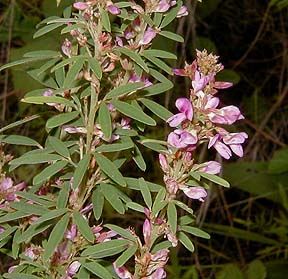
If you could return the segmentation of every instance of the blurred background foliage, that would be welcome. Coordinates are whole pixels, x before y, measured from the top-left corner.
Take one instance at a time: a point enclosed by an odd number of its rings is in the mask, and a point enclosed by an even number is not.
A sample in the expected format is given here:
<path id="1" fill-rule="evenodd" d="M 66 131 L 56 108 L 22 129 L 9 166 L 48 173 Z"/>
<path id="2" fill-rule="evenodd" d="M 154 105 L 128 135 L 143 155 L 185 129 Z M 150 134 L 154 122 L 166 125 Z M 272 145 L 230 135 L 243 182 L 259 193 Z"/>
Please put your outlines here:
<path id="1" fill-rule="evenodd" d="M 225 104 L 234 104 L 240 106 L 247 118 L 237 127 L 250 134 L 244 159 L 224 164 L 223 176 L 232 183 L 232 189 L 212 189 L 209 200 L 198 209 L 198 224 L 212 234 L 211 241 L 195 239 L 195 253 L 190 255 L 173 250 L 169 268 L 169 278 L 197 279 L 202 278 L 231 279 L 286 279 L 288 272 L 288 150 L 287 144 L 288 130 L 288 83 L 287 79 L 288 55 L 288 27 L 287 14 L 288 0 L 203 0 L 201 4 L 191 0 L 185 0 L 191 14 L 170 27 L 185 37 L 185 45 L 168 44 L 160 39 L 154 43 L 157 48 L 174 49 L 180 59 L 174 67 L 183 66 L 185 61 L 191 62 L 196 48 L 201 49 L 205 48 L 219 55 L 226 68 L 218 79 L 235 82 L 235 87 L 221 94 Z M 64 38 L 59 37 L 56 31 L 45 37 L 32 40 L 36 24 L 45 17 L 53 15 L 60 15 L 62 8 L 72 2 L 65 0 L 58 9 L 54 0 L 0 0 L 0 64 L 19 59 L 27 51 L 43 49 L 58 49 Z M 13 133 L 30 136 L 41 141 L 46 134 L 43 127 L 46 111 L 39 111 L 39 107 L 26 105 L 18 102 L 26 92 L 40 87 L 27 73 L 27 68 L 22 67 L 10 70 L 0 75 L 1 103 L 0 127 L 26 116 L 38 113 L 43 117 L 20 128 Z M 159 102 L 163 103 L 172 110 L 175 99 L 188 90 L 189 86 L 184 80 L 173 77 L 176 87 L 164 96 L 157 97 Z M 149 167 L 145 176 L 152 181 L 161 181 L 158 167 L 152 167 L 152 162 L 156 161 L 156 154 L 145 151 Z M 38 170 L 29 167 L 15 172 L 15 179 L 28 181 Z M 151 137 L 162 139 L 168 131 L 163 122 L 159 124 L 160 128 L 149 130 Z M 15 157 L 24 151 L 19 147 L 9 150 Z M 1 258 L 0 263 L 1 274 L 7 262 Z M 139 175 L 129 165 L 126 170 L 135 175 Z M 108 208 L 105 213 L 112 218 L 114 213 Z M 202 159 L 208 155 L 201 154 Z M 125 226 L 125 219 L 121 225 Z"/>

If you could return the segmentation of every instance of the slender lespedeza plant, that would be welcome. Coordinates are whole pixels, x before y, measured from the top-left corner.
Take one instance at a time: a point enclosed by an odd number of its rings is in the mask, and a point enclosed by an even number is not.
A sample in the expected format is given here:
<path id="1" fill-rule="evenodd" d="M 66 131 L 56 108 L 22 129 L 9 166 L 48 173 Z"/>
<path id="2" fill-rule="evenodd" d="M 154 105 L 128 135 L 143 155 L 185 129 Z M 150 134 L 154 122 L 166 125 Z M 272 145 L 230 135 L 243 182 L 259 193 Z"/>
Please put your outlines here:
<path id="1" fill-rule="evenodd" d="M 195 216 L 191 208 L 179 200 L 182 191 L 189 199 L 203 201 L 207 198 L 208 181 L 224 186 L 229 186 L 228 182 L 217 176 L 222 168 L 218 162 L 197 163 L 195 154 L 203 144 L 208 143 L 208 149 L 214 147 L 223 158 L 229 159 L 233 152 L 240 157 L 244 154 L 241 146 L 247 137 L 246 133 L 230 133 L 221 126 L 232 124 L 243 117 L 238 108 L 233 106 L 219 108 L 219 99 L 215 96 L 217 90 L 230 87 L 231 83 L 215 81 L 216 74 L 223 69 L 217 57 L 204 51 L 198 51 L 195 61 L 183 69 L 173 69 L 164 61 L 177 58 L 173 53 L 152 48 L 151 44 L 156 35 L 182 43 L 183 37 L 163 29 L 177 18 L 188 14 L 182 1 L 158 0 L 143 0 L 140 5 L 132 1 L 113 2 L 104 0 L 94 0 L 85 2 L 78 2 L 64 10 L 64 18 L 50 17 L 41 22 L 34 37 L 39 37 L 62 26 L 61 33 L 67 36 L 62 45 L 61 52 L 46 50 L 27 53 L 22 60 L 2 66 L 0 70 L 16 65 L 42 60 L 46 62 L 40 67 L 27 73 L 47 88 L 26 93 L 22 102 L 47 106 L 49 118 L 46 123 L 47 139 L 43 145 L 27 137 L 15 135 L 0 135 L 1 144 L 16 144 L 34 148 L 15 159 L 1 151 L 0 204 L 0 246 L 7 250 L 0 250 L 15 259 L 15 264 L 9 268 L 6 278 L 98 278 L 157 279 L 166 278 L 165 266 L 169 258 L 169 248 L 177 246 L 179 241 L 191 252 L 194 248 L 188 234 L 209 239 L 208 234 L 196 227 Z M 164 186 L 149 182 L 141 178 L 124 177 L 119 170 L 126 161 L 133 160 L 143 172 L 147 167 L 140 151 L 144 146 L 159 153 L 159 159 L 164 175 Z M 174 116 L 166 109 L 149 98 L 171 89 L 174 85 L 161 72 L 189 77 L 192 81 L 191 91 L 175 102 L 179 112 Z M 125 215 L 129 209 L 144 215 L 143 233 L 139 233 L 134 218 L 130 222 L 133 227 L 122 228 L 114 224 L 106 224 L 109 218 L 102 214 L 104 204 L 110 204 L 119 215 Z M 145 138 L 145 126 L 156 126 L 156 121 L 144 111 L 144 107 L 176 129 L 168 135 L 167 142 Z M 3 169 L 8 162 L 11 172 L 20 166 L 41 164 L 41 170 L 33 179 L 16 185 Z M 0 129 L 0 133 L 38 117 L 32 116 Z M 138 191 L 142 194 L 144 202 L 132 200 L 128 195 L 132 191 Z M 118 220 L 116 215 L 112 222 L 120 223 L 123 217 Z"/>

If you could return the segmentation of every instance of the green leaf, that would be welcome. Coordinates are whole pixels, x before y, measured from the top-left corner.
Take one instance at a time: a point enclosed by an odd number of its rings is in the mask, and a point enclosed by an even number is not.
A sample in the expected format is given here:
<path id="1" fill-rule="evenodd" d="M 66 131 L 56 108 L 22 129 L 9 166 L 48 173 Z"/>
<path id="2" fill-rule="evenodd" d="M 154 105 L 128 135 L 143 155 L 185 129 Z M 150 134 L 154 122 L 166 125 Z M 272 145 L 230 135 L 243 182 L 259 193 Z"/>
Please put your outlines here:
<path id="1" fill-rule="evenodd" d="M 133 154 L 132 160 L 133 158 L 133 160 L 142 171 L 145 171 L 146 169 L 146 163 L 138 146 L 136 145 L 134 145 L 134 151 L 132 152 Z"/>
<path id="2" fill-rule="evenodd" d="M 52 164 L 43 170 L 33 178 L 33 185 L 39 185 L 47 180 L 48 180 L 53 176 L 62 170 L 68 163 L 67 161 L 59 161 L 57 162 Z"/>
<path id="3" fill-rule="evenodd" d="M 95 258 L 100 258 L 112 256 L 120 253 L 125 249 L 127 248 L 130 242 L 129 240 L 123 239 L 112 239 L 112 240 L 87 247 L 81 254 L 82 257 L 86 257 L 89 256 Z"/>
<path id="4" fill-rule="evenodd" d="M 63 157 L 55 154 L 43 154 L 39 153 L 41 154 L 32 154 L 28 156 L 24 155 L 18 158 L 11 161 L 10 162 L 9 164 L 12 165 L 22 165 L 37 164 L 51 162 L 61 160 L 63 160 Z"/>
<path id="5" fill-rule="evenodd" d="M 7 130 L 21 125 L 36 119 L 40 117 L 39 115 L 34 115 L 32 116 L 26 117 L 23 119 L 15 122 L 3 127 L 0 129 L 0 133 L 2 133 Z"/>
<path id="6" fill-rule="evenodd" d="M 152 56 L 148 54 L 143 54 L 144 57 L 148 60 L 154 64 L 159 68 L 167 73 L 167 74 L 172 75 L 172 70 L 170 66 L 169 66 L 164 62 L 160 59 L 156 57 Z"/>
<path id="7" fill-rule="evenodd" d="M 74 112 L 63 113 L 50 118 L 46 123 L 46 128 L 50 129 L 61 126 L 75 119 L 79 114 L 79 112 L 77 111 L 72 111 Z"/>
<path id="8" fill-rule="evenodd" d="M 194 250 L 194 246 L 192 242 L 187 235 L 182 232 L 180 232 L 178 237 L 180 241 L 186 248 L 187 249 L 191 252 L 193 253 L 195 249 Z"/>
<path id="9" fill-rule="evenodd" d="M 175 204 L 173 202 L 169 202 L 168 204 L 167 213 L 168 219 L 168 223 L 173 233 L 176 234 L 177 230 L 177 210 Z"/>
<path id="10" fill-rule="evenodd" d="M 50 136 L 49 135 L 48 140 L 49 143 L 56 152 L 57 153 L 62 156 L 66 158 L 70 158 L 70 153 L 68 149 L 64 143 L 59 139 L 55 137 Z"/>
<path id="11" fill-rule="evenodd" d="M 88 59 L 87 57 L 88 63 L 91 69 L 96 76 L 99 80 L 102 78 L 102 71 L 100 63 L 96 60 L 96 58 L 89 57 Z"/>
<path id="12" fill-rule="evenodd" d="M 24 232 L 22 234 L 17 240 L 17 243 L 29 242 L 33 237 L 45 231 L 51 226 L 52 226 L 52 223 L 41 223 L 40 225 L 38 224 L 33 224 Z"/>
<path id="13" fill-rule="evenodd" d="M 145 62 L 144 61 L 139 54 L 127 48 L 117 48 L 117 52 L 118 51 L 127 56 L 131 59 L 138 65 L 146 72 L 149 73 L 149 69 Z"/>
<path id="14" fill-rule="evenodd" d="M 34 146 L 41 147 L 41 145 L 37 142 L 34 140 L 24 136 L 16 135 L 8 135 L 10 136 L 5 136 L 5 137 L 0 139 L 0 143 L 2 142 L 4 143 L 18 145 L 30 146 Z"/>
<path id="15" fill-rule="evenodd" d="M 138 250 L 138 246 L 134 245 L 132 246 L 130 246 L 127 250 L 123 252 L 121 256 L 117 258 L 116 263 L 115 261 L 116 267 L 122 267 L 131 257 L 135 255 L 136 251 Z"/>
<path id="16" fill-rule="evenodd" d="M 7 275 L 7 272 L 4 276 L 4 278 L 19 279 L 36 279 L 40 278 L 37 276 L 26 274 L 20 273 L 16 273 L 12 272 L 14 273 L 8 273 Z"/>
<path id="17" fill-rule="evenodd" d="M 62 61 L 56 65 L 51 69 L 51 73 L 52 73 L 58 69 L 63 68 L 67 65 L 71 64 L 76 61 L 80 59 L 82 59 L 84 62 L 86 58 L 87 60 L 87 57 L 82 55 L 76 55 L 78 56 L 74 56 L 70 58 L 67 58 Z"/>
<path id="18" fill-rule="evenodd" d="M 125 115 L 138 121 L 145 124 L 152 126 L 156 126 L 156 124 L 155 120 L 146 114 L 141 110 L 139 109 L 134 106 L 122 101 L 114 100 L 112 103 L 118 111 Z"/>
<path id="19" fill-rule="evenodd" d="M 121 97 L 127 94 L 129 94 L 133 92 L 135 92 L 139 89 L 144 87 L 146 85 L 142 82 L 136 82 L 134 83 L 129 83 L 124 85 L 120 85 L 120 86 L 113 89 L 106 95 L 104 99 L 111 99 L 117 97 Z"/>
<path id="20" fill-rule="evenodd" d="M 126 205 L 127 207 L 135 211 L 137 211 L 143 213 L 145 212 L 144 207 L 141 205 L 137 203 L 133 202 L 128 202 Z"/>
<path id="21" fill-rule="evenodd" d="M 177 6 L 171 9 L 164 18 L 160 26 L 160 29 L 162 29 L 171 23 L 176 17 L 179 11 L 183 4 L 183 2 L 182 1 L 178 1 L 177 4 Z"/>
<path id="22" fill-rule="evenodd" d="M 156 49 L 148 49 L 143 51 L 143 54 L 146 55 L 152 56 L 165 59 L 171 59 L 176 60 L 177 58 L 178 57 L 174 54 L 167 51 Z"/>
<path id="23" fill-rule="evenodd" d="M 87 220 L 84 218 L 82 214 L 76 211 L 73 214 L 73 218 L 76 225 L 83 237 L 88 241 L 93 243 L 95 239 L 93 232 L 92 232 Z"/>
<path id="24" fill-rule="evenodd" d="M 204 178 L 221 186 L 229 188 L 230 186 L 229 182 L 228 182 L 222 178 L 216 175 L 211 174 L 203 172 L 196 172 L 199 174 Z"/>
<path id="25" fill-rule="evenodd" d="M 28 58 L 48 58 L 46 59 L 52 58 L 50 59 L 54 58 L 61 57 L 61 55 L 58 51 L 48 50 L 42 50 L 38 51 L 32 51 L 24 54 L 23 57 Z"/>
<path id="26" fill-rule="evenodd" d="M 131 232 L 118 226 L 112 224 L 108 224 L 103 227 L 106 227 L 111 230 L 115 232 L 124 238 L 128 239 L 134 242 L 136 241 L 136 237 L 135 236 L 131 234 Z"/>
<path id="27" fill-rule="evenodd" d="M 168 31 L 161 31 L 159 34 L 164 37 L 168 38 L 174 41 L 182 43 L 184 42 L 184 38 L 181 36 L 172 32 Z"/>
<path id="28" fill-rule="evenodd" d="M 65 214 L 55 226 L 51 232 L 46 246 L 45 249 L 43 256 L 44 261 L 47 261 L 53 254 L 56 248 L 60 243 L 63 240 L 64 234 L 67 228 L 69 222 L 70 216 L 69 214 Z"/>
<path id="29" fill-rule="evenodd" d="M 245 277 L 248 279 L 263 279 L 267 278 L 267 273 L 265 265 L 259 260 L 253 260 L 248 266 L 248 268 L 246 272 L 247 276 Z"/>
<path id="30" fill-rule="evenodd" d="M 159 190 L 157 194 L 153 204 L 152 211 L 154 215 L 157 215 L 159 211 L 158 209 L 158 205 L 162 202 L 164 202 L 165 198 L 167 192 L 165 188 L 163 186 L 163 188 Z"/>
<path id="31" fill-rule="evenodd" d="M 112 275 L 108 272 L 108 270 L 98 263 L 94 261 L 93 262 L 85 263 L 87 262 L 82 262 L 82 265 L 93 274 L 97 276 L 102 279 L 113 279 Z"/>
<path id="32" fill-rule="evenodd" d="M 109 177 L 114 181 L 120 185 L 124 187 L 126 186 L 126 182 L 116 166 L 115 166 L 113 162 L 103 155 L 99 153 L 95 155 L 95 157 L 96 161 L 102 171 Z"/>
<path id="33" fill-rule="evenodd" d="M 145 88 L 144 93 L 143 92 L 142 96 L 146 96 L 145 97 L 157 95 L 161 93 L 166 92 L 171 89 L 172 89 L 174 85 L 173 84 L 171 81 L 167 80 L 167 82 L 163 82 L 156 84 L 153 85 L 149 87 Z"/>
<path id="34" fill-rule="evenodd" d="M 174 115 L 164 107 L 161 105 L 151 100 L 142 98 L 138 100 L 143 103 L 148 109 L 160 118 L 164 120 L 165 121 L 172 116 Z"/>
<path id="35" fill-rule="evenodd" d="M 73 189 L 77 189 L 81 183 L 85 175 L 89 165 L 90 161 L 90 156 L 86 154 L 87 155 L 84 155 L 82 159 L 78 164 L 75 170 L 73 177 Z"/>
<path id="36" fill-rule="evenodd" d="M 104 197 L 98 186 L 94 191 L 92 195 L 93 212 L 96 220 L 98 221 L 101 218 L 104 204 Z"/>
<path id="37" fill-rule="evenodd" d="M 0 235 L 0 241 L 1 241 L 7 237 L 8 236 L 12 235 L 17 228 L 16 226 L 14 227 L 10 227 L 4 230 Z"/>
<path id="38" fill-rule="evenodd" d="M 99 11 L 100 11 L 101 19 L 102 24 L 104 28 L 107 32 L 111 32 L 111 25 L 109 17 L 108 12 L 102 8 L 100 8 Z"/>
<path id="39" fill-rule="evenodd" d="M 202 230 L 198 228 L 187 226 L 183 225 L 185 226 L 181 226 L 181 230 L 185 231 L 186 232 L 195 236 L 200 237 L 206 239 L 210 239 L 210 235 Z"/>
<path id="40" fill-rule="evenodd" d="M 271 174 L 279 174 L 284 173 L 288 171 L 288 150 L 286 147 L 285 149 L 281 149 L 276 151 L 273 156 L 269 164 L 269 165 L 268 169 Z"/>
<path id="41" fill-rule="evenodd" d="M 132 140 L 128 137 L 127 136 L 126 141 L 124 141 L 124 137 L 122 137 L 122 142 L 110 144 L 106 144 L 106 145 L 103 144 L 95 149 L 96 152 L 108 152 L 106 153 L 113 152 L 117 152 L 133 148 L 134 146 L 134 144 Z"/>
<path id="42" fill-rule="evenodd" d="M 51 103 L 62 104 L 70 107 L 74 107 L 74 104 L 70 101 L 66 99 L 61 97 L 51 96 L 38 96 L 34 97 L 27 97 L 22 99 L 21 101 L 25 103 L 38 104 L 47 104 Z"/>
<path id="43" fill-rule="evenodd" d="M 64 209 L 56 209 L 49 212 L 45 214 L 38 219 L 32 224 L 34 225 L 38 225 L 42 223 L 50 220 L 55 219 L 63 215 L 67 212 L 67 208 L 62 208 Z"/>
<path id="44" fill-rule="evenodd" d="M 70 88 L 81 70 L 83 66 L 84 62 L 85 61 L 81 58 L 80 58 L 76 60 L 69 70 L 63 84 L 64 89 L 65 88 Z"/>
<path id="45" fill-rule="evenodd" d="M 0 224 L 3 223 L 9 222 L 11 221 L 18 220 L 25 217 L 30 216 L 32 215 L 30 213 L 15 211 L 17 212 L 8 213 L 5 215 L 1 217 L 0 218 Z"/>
<path id="46" fill-rule="evenodd" d="M 131 189 L 140 191 L 139 183 L 138 179 L 130 177 L 125 177 L 125 179 L 129 188 Z M 147 186 L 148 185 L 150 192 L 159 192 L 159 191 L 164 188 L 160 185 L 146 181 Z"/>
<path id="47" fill-rule="evenodd" d="M 65 23 L 54 23 L 56 24 L 51 24 L 43 27 L 41 28 L 37 31 L 35 33 L 33 37 L 34 39 L 44 35 L 45 34 L 50 32 L 56 29 L 64 24 Z"/>
<path id="48" fill-rule="evenodd" d="M 216 275 L 216 279 L 244 279 L 244 278 L 243 274 L 238 266 L 234 264 L 227 264 L 221 271 L 220 273 Z M 254 277 L 252 278 L 254 279 Z"/>
<path id="49" fill-rule="evenodd" d="M 31 215 L 35 215 L 40 216 L 45 214 L 50 211 L 46 208 L 40 205 L 36 205 L 25 203 L 27 202 L 12 202 L 14 203 L 10 203 L 10 207 L 15 209 L 19 211 L 20 212 L 26 213 L 30 213 Z"/>
<path id="50" fill-rule="evenodd" d="M 44 60 L 47 58 L 42 58 L 37 57 L 33 58 L 27 58 L 11 62 L 0 67 L 0 72 L 6 69 L 20 65 L 26 64 L 28 63 L 35 62 L 40 60 Z"/>
<path id="51" fill-rule="evenodd" d="M 194 214 L 193 210 L 185 204 L 179 201 L 175 201 L 175 203 L 176 205 L 192 215 Z"/>
<path id="52" fill-rule="evenodd" d="M 152 205 L 152 199 L 151 195 L 150 190 L 146 182 L 143 178 L 140 178 L 138 179 L 139 183 L 139 187 L 144 200 L 148 208 L 151 209 Z"/>
<path id="53" fill-rule="evenodd" d="M 111 116 L 109 110 L 107 106 L 104 102 L 102 102 L 99 109 L 99 123 L 106 139 L 108 140 L 111 138 L 112 132 L 112 123 Z"/>
<path id="54" fill-rule="evenodd" d="M 58 209 L 62 209 L 66 207 L 69 198 L 70 190 L 70 182 L 65 182 L 61 185 L 61 189 L 58 196 L 57 201 L 57 207 Z"/>
<path id="55" fill-rule="evenodd" d="M 32 201 L 37 204 L 43 205 L 47 207 L 49 207 L 54 204 L 52 200 L 51 202 L 50 198 L 46 199 L 48 198 L 45 199 L 45 196 L 40 196 L 29 192 L 19 191 L 21 192 L 16 192 L 17 196 L 19 196 L 27 200 L 28 201 Z"/>
<path id="56" fill-rule="evenodd" d="M 100 184 L 101 190 L 105 198 L 118 213 L 123 214 L 125 213 L 125 208 L 118 194 L 118 192 L 114 186 L 107 184 Z"/>

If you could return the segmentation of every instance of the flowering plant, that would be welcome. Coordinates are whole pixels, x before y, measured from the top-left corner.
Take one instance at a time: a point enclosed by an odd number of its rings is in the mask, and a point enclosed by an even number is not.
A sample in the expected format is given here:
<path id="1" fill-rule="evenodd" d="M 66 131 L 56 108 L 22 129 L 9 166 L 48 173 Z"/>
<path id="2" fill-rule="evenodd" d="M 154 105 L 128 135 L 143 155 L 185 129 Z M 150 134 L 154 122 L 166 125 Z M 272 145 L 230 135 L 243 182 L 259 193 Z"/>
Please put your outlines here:
<path id="1" fill-rule="evenodd" d="M 17 65 L 41 60 L 46 61 L 40 68 L 29 71 L 30 75 L 47 88 L 26 93 L 22 101 L 27 103 L 48 106 L 50 116 L 46 123 L 47 140 L 41 144 L 27 137 L 16 135 L 0 135 L 1 144 L 16 144 L 30 147 L 32 150 L 15 159 L 1 151 L 0 204 L 0 246 L 8 248 L 6 253 L 17 261 L 5 274 L 6 278 L 85 278 L 161 279 L 166 277 L 165 266 L 169 259 L 169 249 L 181 243 L 190 251 L 195 251 L 189 235 L 208 238 L 208 234 L 197 227 L 193 210 L 180 200 L 182 191 L 189 199 L 204 202 L 211 181 L 227 188 L 230 184 L 217 175 L 221 170 L 221 164 L 215 161 L 197 163 L 195 154 L 201 145 L 208 143 L 208 149 L 213 147 L 224 159 L 229 159 L 233 152 L 238 156 L 243 156 L 242 145 L 247 137 L 246 133 L 230 133 L 222 127 L 244 118 L 238 108 L 233 106 L 219 108 L 219 98 L 215 96 L 218 90 L 230 87 L 230 83 L 216 81 L 216 74 L 223 69 L 217 57 L 204 51 L 198 51 L 195 61 L 184 68 L 172 70 L 166 60 L 177 58 L 173 53 L 150 47 L 155 37 L 162 36 L 182 43 L 183 37 L 164 29 L 174 20 L 189 13 L 181 1 L 160 0 L 145 0 L 141 5 L 131 1 L 119 2 L 93 0 L 85 2 L 75 2 L 73 6 L 65 9 L 63 18 L 51 17 L 41 22 L 34 37 L 39 37 L 62 26 L 61 34 L 67 35 L 60 52 L 45 50 L 27 53 L 22 60 L 2 66 L 0 70 Z M 164 174 L 164 185 L 159 185 L 140 178 L 125 177 L 119 170 L 126 161 L 132 160 L 143 172 L 147 168 L 141 150 L 144 146 L 159 153 L 159 161 Z M 162 72 L 191 78 L 191 89 L 187 97 L 178 98 L 175 105 L 180 112 L 174 115 L 151 98 L 172 88 L 173 84 Z M 114 224 L 109 224 L 103 214 L 104 204 L 109 204 L 121 216 L 131 209 L 144 215 L 141 233 L 136 227 L 123 228 Z M 147 109 L 175 129 L 168 136 L 167 141 L 145 138 L 145 126 L 156 126 L 156 120 L 146 113 Z M 8 162 L 10 172 L 24 165 L 41 165 L 41 170 L 33 179 L 16 185 L 3 169 Z M 33 116 L 17 122 L 1 129 L 1 133 L 11 128 L 37 118 Z M 132 191 L 140 191 L 144 201 L 134 201 L 127 195 Z"/>

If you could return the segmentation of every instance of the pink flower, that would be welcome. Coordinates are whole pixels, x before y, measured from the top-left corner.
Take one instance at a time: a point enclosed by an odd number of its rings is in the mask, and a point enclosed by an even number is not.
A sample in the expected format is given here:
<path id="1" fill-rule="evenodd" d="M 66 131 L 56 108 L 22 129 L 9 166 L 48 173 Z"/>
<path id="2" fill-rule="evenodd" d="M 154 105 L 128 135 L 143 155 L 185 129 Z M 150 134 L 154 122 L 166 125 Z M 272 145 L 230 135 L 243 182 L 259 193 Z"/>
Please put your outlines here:
<path id="1" fill-rule="evenodd" d="M 1 226 L 0 227 L 0 234 L 2 234 L 5 230 L 5 228 Z"/>
<path id="2" fill-rule="evenodd" d="M 66 275 L 72 277 L 77 273 L 81 265 L 81 263 L 79 261 L 75 261 L 71 263 L 68 268 L 66 272 Z"/>
<path id="3" fill-rule="evenodd" d="M 189 147 L 193 149 L 195 146 L 198 140 L 197 136 L 195 131 L 188 132 L 183 130 L 178 129 L 173 132 L 171 132 L 168 136 L 167 142 L 172 146 L 180 149 Z"/>
<path id="4" fill-rule="evenodd" d="M 143 226 L 143 234 L 145 243 L 148 244 L 150 243 L 151 233 L 152 227 L 150 221 L 147 219 L 145 219 Z"/>
<path id="5" fill-rule="evenodd" d="M 111 14 L 116 15 L 120 14 L 121 12 L 121 10 L 115 5 L 111 2 L 109 0 L 107 7 L 107 9 Z"/>
<path id="6" fill-rule="evenodd" d="M 192 199 L 194 199 L 198 200 L 202 202 L 204 202 L 204 198 L 208 197 L 207 196 L 207 193 L 205 189 L 202 187 L 187 187 L 185 186 L 181 188 L 185 195 Z"/>
<path id="7" fill-rule="evenodd" d="M 153 28 L 149 27 L 148 27 L 146 31 L 144 33 L 143 38 L 139 41 L 139 45 L 146 45 L 150 43 L 156 36 L 157 33 L 156 32 Z"/>
<path id="8" fill-rule="evenodd" d="M 130 77 L 128 82 L 132 83 L 139 82 L 143 82 L 144 84 L 144 88 L 148 87 L 152 85 L 152 81 L 151 83 L 148 78 L 146 78 L 143 74 L 142 77 L 137 76 L 136 73 L 132 73 L 132 75 Z"/>
<path id="9" fill-rule="evenodd" d="M 154 271 L 152 275 L 148 276 L 147 279 L 162 279 L 166 278 L 166 274 L 165 270 L 161 267 L 161 268 L 156 269 L 156 271 Z"/>
<path id="10" fill-rule="evenodd" d="M 5 201 L 10 202 L 14 201 L 19 200 L 16 194 L 16 192 L 21 191 L 26 188 L 26 184 L 23 182 L 18 184 L 14 186 L 13 180 L 11 178 L 7 177 L 8 178 L 3 178 L 0 182 L 0 196 Z M 1 200 L 0 202 L 1 204 Z"/>
<path id="11" fill-rule="evenodd" d="M 187 7 L 183 5 L 178 12 L 176 17 L 178 18 L 183 17 L 188 15 L 188 11 Z"/>
<path id="12" fill-rule="evenodd" d="M 180 98 L 176 100 L 176 106 L 180 112 L 179 114 L 174 115 L 167 120 L 167 123 L 169 123 L 170 127 L 176 127 L 182 123 L 183 121 L 187 120 L 191 121 L 193 117 L 193 108 L 191 103 L 189 99 L 185 98 Z"/>
<path id="13" fill-rule="evenodd" d="M 62 51 L 66 56 L 71 57 L 71 51 L 72 43 L 67 39 L 66 38 L 62 45 L 61 50 L 62 48 Z"/>
<path id="14" fill-rule="evenodd" d="M 169 166 L 168 161 L 165 155 L 161 154 L 159 154 L 159 160 L 161 167 L 164 172 L 168 172 L 169 170 Z"/>
<path id="15" fill-rule="evenodd" d="M 230 125 L 237 121 L 238 120 L 244 119 L 244 117 L 241 113 L 239 109 L 235 106 L 227 106 L 217 110 L 211 111 L 208 115 L 209 118 L 211 122 L 218 124 L 223 124 Z"/>
<path id="16" fill-rule="evenodd" d="M 176 180 L 172 178 L 165 176 L 164 175 L 164 179 L 167 190 L 170 194 L 175 195 L 176 195 L 177 192 L 179 188 L 179 186 Z"/>
<path id="17" fill-rule="evenodd" d="M 166 0 L 160 0 L 159 4 L 158 5 L 155 10 L 155 12 L 167 12 L 172 6 L 176 5 L 176 1 Z"/>
<path id="18" fill-rule="evenodd" d="M 217 89 L 225 89 L 229 88 L 233 86 L 233 83 L 229 82 L 216 81 L 215 83 L 214 81 L 214 85 L 213 87 Z"/>
<path id="19" fill-rule="evenodd" d="M 83 2 L 77 2 L 73 4 L 73 6 L 75 9 L 82 10 L 86 10 L 89 6 L 87 3 Z"/>
<path id="20" fill-rule="evenodd" d="M 200 72 L 198 71 L 195 72 L 194 80 L 192 82 L 192 86 L 194 90 L 194 93 L 198 93 L 196 92 L 203 90 L 206 85 L 210 82 L 213 77 L 211 76 L 202 76 Z"/>
<path id="21" fill-rule="evenodd" d="M 127 268 L 122 266 L 123 267 L 116 267 L 116 265 L 117 264 L 113 263 L 113 266 L 116 273 L 121 279 L 133 279 L 133 277 L 131 273 L 129 272 Z"/>
<path id="22" fill-rule="evenodd" d="M 73 243 L 77 235 L 77 226 L 74 224 L 72 224 L 70 228 L 70 229 L 67 230 L 65 234 L 66 239 L 68 239 L 72 241 Z"/>
<path id="23" fill-rule="evenodd" d="M 231 149 L 237 156 L 242 157 L 243 157 L 243 149 L 241 144 L 243 144 L 248 137 L 248 136 L 246 133 L 242 132 L 240 133 L 232 133 L 228 134 L 223 137 L 223 142 L 231 148 Z"/>
<path id="24" fill-rule="evenodd" d="M 201 172 L 203 172 L 211 174 L 219 174 L 221 171 L 221 164 L 215 161 L 211 161 L 204 163 L 199 170 Z"/>

